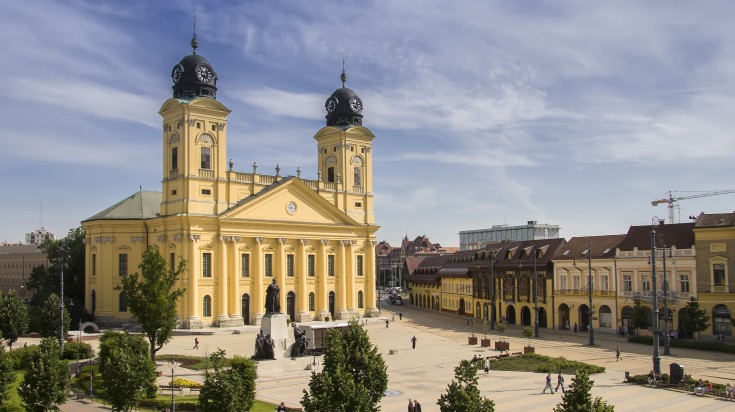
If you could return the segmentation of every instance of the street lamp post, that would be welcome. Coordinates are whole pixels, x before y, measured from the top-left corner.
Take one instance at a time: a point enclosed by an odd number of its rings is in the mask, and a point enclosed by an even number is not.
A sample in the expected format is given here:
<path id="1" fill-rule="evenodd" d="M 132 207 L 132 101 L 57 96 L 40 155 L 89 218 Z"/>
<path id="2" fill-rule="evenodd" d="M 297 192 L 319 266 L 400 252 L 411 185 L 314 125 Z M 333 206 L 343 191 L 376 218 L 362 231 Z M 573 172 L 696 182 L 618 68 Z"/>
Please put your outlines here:
<path id="1" fill-rule="evenodd" d="M 652 325 L 653 333 L 653 358 L 652 356 L 654 374 L 659 375 L 660 373 L 659 332 L 658 316 L 659 314 L 657 299 L 656 288 L 656 235 L 655 226 L 653 226 L 650 233 L 651 241 L 651 252 L 652 260 L 651 258 L 652 273 L 653 307 Z M 657 222 L 658 218 L 654 218 L 654 222 Z"/>
<path id="2" fill-rule="evenodd" d="M 496 261 L 496 254 L 494 250 L 491 255 L 491 283 L 490 296 L 491 300 L 490 323 L 490 328 L 494 330 L 495 329 L 496 295 L 496 290 L 494 269 Z"/>
<path id="3" fill-rule="evenodd" d="M 94 375 L 93 368 L 93 364 L 94 358 L 90 359 L 89 368 L 90 366 L 90 377 L 89 390 L 90 398 L 94 397 L 93 396 L 93 381 Z"/>
<path id="4" fill-rule="evenodd" d="M 81 334 L 82 330 L 81 329 L 81 319 L 80 317 L 79 324 L 79 335 L 77 344 L 77 348 L 76 373 L 77 377 L 79 376 L 80 372 L 80 367 L 79 363 L 80 353 L 79 355 L 81 344 Z"/>
<path id="5" fill-rule="evenodd" d="M 589 321 L 588 325 L 589 339 L 589 345 L 592 346 L 595 344 L 594 340 L 593 315 L 593 279 L 592 270 L 591 247 L 588 242 L 587 252 L 588 256 L 588 286 L 589 308 Z"/>
<path id="6" fill-rule="evenodd" d="M 167 362 L 171 370 L 171 412 L 175 412 L 174 390 L 174 373 L 176 366 L 177 366 L 174 358 L 173 358 Z"/>
<path id="7" fill-rule="evenodd" d="M 60 292 L 59 315 L 60 329 L 59 336 L 59 340 L 62 360 L 63 359 L 64 347 L 64 269 L 64 259 L 65 249 L 63 241 L 60 248 Z"/>
<path id="8" fill-rule="evenodd" d="M 663 273 L 663 288 L 664 312 L 664 323 L 665 321 L 664 330 L 665 334 L 664 339 L 664 355 L 670 355 L 670 344 L 669 323 L 670 315 L 668 307 L 668 276 L 666 270 L 666 251 L 664 248 L 662 251 Z"/>
<path id="9" fill-rule="evenodd" d="M 534 276 L 534 285 L 533 289 L 534 297 L 534 309 L 535 313 L 534 330 L 534 337 L 539 338 L 539 322 L 538 293 L 538 284 L 537 261 L 537 254 L 538 250 L 536 249 L 533 256 Z"/>

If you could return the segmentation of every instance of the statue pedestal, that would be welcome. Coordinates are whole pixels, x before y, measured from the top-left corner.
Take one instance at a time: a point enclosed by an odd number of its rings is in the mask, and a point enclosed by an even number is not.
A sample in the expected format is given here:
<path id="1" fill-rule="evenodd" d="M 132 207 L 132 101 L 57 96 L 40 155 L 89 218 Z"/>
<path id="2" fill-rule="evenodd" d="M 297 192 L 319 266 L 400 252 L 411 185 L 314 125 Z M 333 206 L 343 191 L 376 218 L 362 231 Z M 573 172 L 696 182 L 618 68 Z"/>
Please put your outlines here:
<path id="1" fill-rule="evenodd" d="M 271 338 L 275 344 L 274 349 L 274 354 L 276 359 L 280 359 L 291 356 L 287 352 L 293 339 L 290 336 L 290 327 L 287 323 L 288 316 L 286 314 L 278 313 L 270 313 L 263 316 L 261 320 L 261 326 L 264 336 L 270 334 Z"/>

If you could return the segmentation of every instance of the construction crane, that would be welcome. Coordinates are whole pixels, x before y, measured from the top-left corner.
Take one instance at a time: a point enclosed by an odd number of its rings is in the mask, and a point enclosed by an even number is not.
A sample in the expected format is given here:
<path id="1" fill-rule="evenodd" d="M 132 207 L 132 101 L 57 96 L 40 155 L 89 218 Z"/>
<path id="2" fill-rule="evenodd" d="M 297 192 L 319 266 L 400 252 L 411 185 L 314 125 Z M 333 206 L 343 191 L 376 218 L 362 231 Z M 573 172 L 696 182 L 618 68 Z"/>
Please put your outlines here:
<path id="1" fill-rule="evenodd" d="M 669 219 L 669 223 L 672 224 L 674 223 L 674 211 L 675 203 L 681 200 L 697 198 L 706 197 L 725 194 L 735 193 L 735 190 L 724 190 L 720 191 L 699 192 L 693 195 L 684 196 L 680 196 L 674 197 L 671 191 L 668 192 L 668 198 L 661 199 L 652 201 L 651 205 L 656 206 L 662 203 L 667 203 Z"/>

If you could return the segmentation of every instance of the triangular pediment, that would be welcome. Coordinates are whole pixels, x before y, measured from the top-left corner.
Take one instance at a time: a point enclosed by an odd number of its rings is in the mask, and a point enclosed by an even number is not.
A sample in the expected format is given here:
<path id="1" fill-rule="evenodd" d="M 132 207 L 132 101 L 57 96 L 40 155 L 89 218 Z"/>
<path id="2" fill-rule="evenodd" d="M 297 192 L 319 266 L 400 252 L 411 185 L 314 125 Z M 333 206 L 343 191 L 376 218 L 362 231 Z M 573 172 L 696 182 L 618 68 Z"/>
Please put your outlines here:
<path id="1" fill-rule="evenodd" d="M 360 224 L 350 217 L 303 183 L 299 178 L 289 177 L 267 187 L 256 194 L 242 200 L 219 215 L 221 220 L 239 220 L 277 222 L 286 224 L 327 225 L 361 226 Z"/>

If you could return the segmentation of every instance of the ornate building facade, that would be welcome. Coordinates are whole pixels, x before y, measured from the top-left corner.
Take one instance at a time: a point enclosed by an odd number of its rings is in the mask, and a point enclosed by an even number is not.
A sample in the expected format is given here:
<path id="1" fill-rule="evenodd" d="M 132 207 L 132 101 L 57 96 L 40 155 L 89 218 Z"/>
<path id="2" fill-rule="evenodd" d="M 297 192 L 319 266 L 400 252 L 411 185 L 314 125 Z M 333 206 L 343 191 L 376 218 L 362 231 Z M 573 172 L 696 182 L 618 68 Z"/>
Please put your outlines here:
<path id="1" fill-rule="evenodd" d="M 318 170 L 317 180 L 305 180 L 298 176 L 281 176 L 278 166 L 275 175 L 261 174 L 254 163 L 250 172 L 236 171 L 227 154 L 227 119 L 231 111 L 216 99 L 217 75 L 212 65 L 198 53 L 196 36 L 192 41 L 193 52 L 182 59 L 172 70 L 173 97 L 165 102 L 159 112 L 162 118 L 162 192 L 140 191 L 82 222 L 87 237 L 86 288 L 88 299 L 86 305 L 98 321 L 123 322 L 131 320 L 125 296 L 115 289 L 122 277 L 135 272 L 147 247 L 155 246 L 173 267 L 183 259 L 188 265 L 177 286 L 186 289 L 186 295 L 178 302 L 179 326 L 189 328 L 259 324 L 264 312 L 264 297 L 267 286 L 275 279 L 280 287 L 281 309 L 295 321 L 325 320 L 377 315 L 375 292 L 375 233 L 379 227 L 374 223 L 372 176 L 372 133 L 362 125 L 362 100 L 350 89 L 345 87 L 346 77 L 342 72 L 342 85 L 326 101 L 326 126 L 315 133 Z"/>

